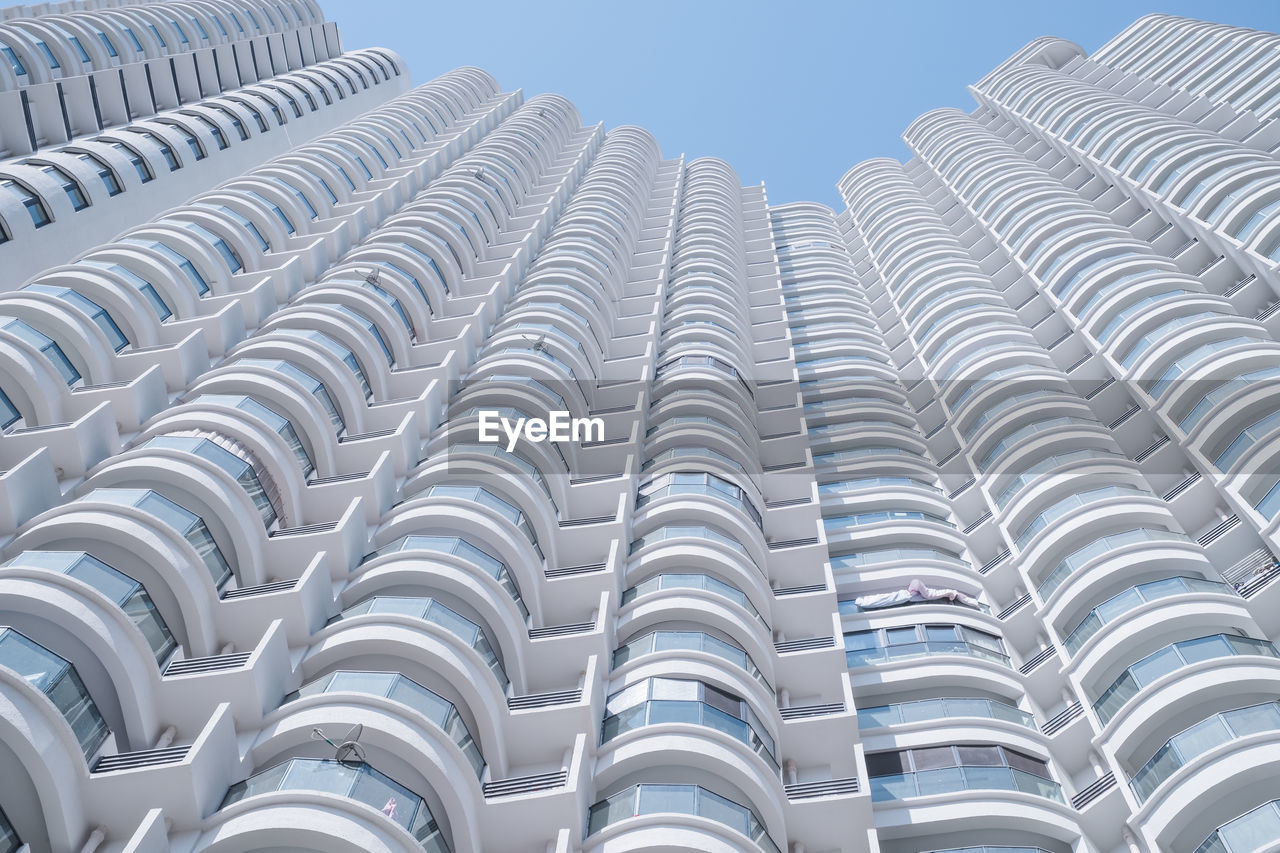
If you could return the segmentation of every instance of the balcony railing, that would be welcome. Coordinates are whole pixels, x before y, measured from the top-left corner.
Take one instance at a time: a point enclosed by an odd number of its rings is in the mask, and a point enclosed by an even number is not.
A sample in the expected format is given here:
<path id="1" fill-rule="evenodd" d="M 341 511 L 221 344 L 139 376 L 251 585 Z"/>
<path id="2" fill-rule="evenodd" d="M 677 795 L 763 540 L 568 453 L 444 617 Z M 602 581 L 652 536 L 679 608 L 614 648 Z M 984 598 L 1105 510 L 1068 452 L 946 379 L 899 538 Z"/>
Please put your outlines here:
<path id="1" fill-rule="evenodd" d="M 940 698 L 877 706 L 857 710 L 859 727 L 866 728 L 904 724 L 936 719 L 960 717 L 977 717 L 1002 720 L 1025 726 L 1033 730 L 1037 728 L 1034 718 L 1028 713 L 1010 705 L 982 698 Z"/>
<path id="2" fill-rule="evenodd" d="M 664 814 L 680 814 L 700 817 L 726 826 L 746 836 L 760 849 L 769 853 L 780 853 L 779 849 L 769 836 L 763 823 L 753 810 L 696 785 L 641 784 L 620 792 L 592 806 L 589 813 L 587 835 L 592 835 L 615 823 L 634 817 Z"/>
<path id="3" fill-rule="evenodd" d="M 743 720 L 701 701 L 663 700 L 651 700 L 604 717 L 601 742 L 606 743 L 628 732 L 649 726 L 678 723 L 707 727 L 721 732 L 741 742 L 777 770 L 779 766 L 773 752 L 772 738 L 756 729 L 748 720 Z"/>
<path id="4" fill-rule="evenodd" d="M 878 802 L 974 790 L 1003 790 L 1018 791 L 1043 797 L 1065 804 L 1060 787 L 1057 783 L 1028 772 L 1008 767 L 963 766 L 875 777 L 870 778 L 870 788 L 873 802 Z"/>
<path id="5" fill-rule="evenodd" d="M 423 798 L 367 764 L 324 760 L 294 758 L 274 766 L 232 786 L 223 800 L 222 808 L 254 796 L 278 791 L 307 790 L 342 796 L 369 806 L 411 833 L 426 853 L 449 853 L 449 849 Z"/>
<path id="6" fill-rule="evenodd" d="M 1192 577 L 1174 577 L 1139 585 L 1123 591 L 1099 605 L 1086 616 L 1064 641 L 1066 649 L 1073 657 L 1084 644 L 1105 625 L 1148 602 L 1171 596 L 1197 592 L 1234 595 L 1233 589 L 1225 584 Z"/>
<path id="7" fill-rule="evenodd" d="M 1280 652 L 1269 642 L 1238 635 L 1216 634 L 1169 645 L 1132 664 L 1110 685 L 1094 703 L 1094 709 L 1103 725 L 1107 724 L 1122 707 L 1142 689 L 1162 677 L 1190 665 L 1207 660 L 1242 655 L 1260 655 L 1280 659 Z"/>
<path id="8" fill-rule="evenodd" d="M 1164 781 L 1198 756 L 1233 740 L 1268 731 L 1280 731 L 1280 702 L 1267 702 L 1214 715 L 1184 730 L 1171 738 L 1133 776 L 1130 784 L 1139 801 L 1145 801 Z"/>
<path id="9" fill-rule="evenodd" d="M 1272 800 L 1222 825 L 1207 837 L 1193 853 L 1251 853 L 1257 850 L 1272 849 L 1276 840 L 1280 838 L 1280 800 Z"/>
<path id="10" fill-rule="evenodd" d="M 921 641 L 866 649 L 846 650 L 846 662 L 849 667 L 863 666 L 870 664 L 936 655 L 963 655 L 993 662 L 1009 667 L 1009 657 L 1005 654 L 977 643 L 958 640 L 940 640 L 936 641 Z"/>

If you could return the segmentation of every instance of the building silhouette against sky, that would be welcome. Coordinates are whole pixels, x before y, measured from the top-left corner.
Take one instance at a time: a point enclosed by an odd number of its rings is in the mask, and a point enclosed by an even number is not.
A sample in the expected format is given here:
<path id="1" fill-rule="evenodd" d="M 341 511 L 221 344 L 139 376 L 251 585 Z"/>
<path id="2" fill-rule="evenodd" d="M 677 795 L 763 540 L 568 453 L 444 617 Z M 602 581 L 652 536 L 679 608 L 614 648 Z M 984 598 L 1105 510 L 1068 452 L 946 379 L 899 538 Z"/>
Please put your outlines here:
<path id="1" fill-rule="evenodd" d="M 1058 38 L 1036 40 L 972 87 L 976 110 L 929 112 L 905 131 L 911 161 L 867 160 L 838 180 L 845 210 L 804 203 L 774 206 L 722 161 L 670 159 L 642 128 L 585 126 L 567 100 L 503 90 L 483 69 L 461 68 L 415 88 L 394 52 L 346 49 L 311 0 L 200 0 L 122 4 L 75 1 L 4 9 L 0 33 L 0 536 L 0 853 L 329 851 L 547 853 L 636 851 L 1238 853 L 1280 846 L 1280 584 L 1274 582 L 1280 522 L 1280 37 L 1160 15 L 1143 18 L 1091 56 Z M 603 433 L 568 441 L 487 440 L 484 419 L 546 420 L 556 413 L 600 423 Z"/>

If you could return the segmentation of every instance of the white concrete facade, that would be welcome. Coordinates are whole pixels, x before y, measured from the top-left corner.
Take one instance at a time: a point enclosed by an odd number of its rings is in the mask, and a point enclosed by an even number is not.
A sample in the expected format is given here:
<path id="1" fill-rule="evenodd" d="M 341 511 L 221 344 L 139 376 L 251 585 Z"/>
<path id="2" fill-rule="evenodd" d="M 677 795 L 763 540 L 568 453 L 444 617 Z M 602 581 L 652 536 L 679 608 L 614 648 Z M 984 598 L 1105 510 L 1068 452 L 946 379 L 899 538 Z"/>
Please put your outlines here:
<path id="1" fill-rule="evenodd" d="M 1280 37 L 1162 16 L 1143 18 L 1091 57 L 1061 39 L 1037 40 L 971 88 L 979 107 L 924 115 L 905 132 L 912 159 L 866 161 L 839 181 L 846 209 L 775 204 L 717 159 L 667 159 L 645 130 L 586 126 L 564 98 L 504 92 L 485 71 L 465 67 L 411 89 L 402 59 L 379 48 L 342 53 L 333 24 L 302 0 L 163 0 L 151 3 L 43 3 L 0 16 L 0 101 L 6 159 L 0 162 L 0 422 L 0 853 L 330 851 L 909 853 L 1237 853 L 1280 845 L 1280 584 L 1274 583 L 1280 535 L 1280 166 Z M 604 423 L 603 439 L 487 443 L 487 418 L 548 418 L 555 412 Z M 124 113 L 35 124 L 107 80 L 130 98 Z M 98 47 L 133 39 L 141 43 L 128 62 Z"/>

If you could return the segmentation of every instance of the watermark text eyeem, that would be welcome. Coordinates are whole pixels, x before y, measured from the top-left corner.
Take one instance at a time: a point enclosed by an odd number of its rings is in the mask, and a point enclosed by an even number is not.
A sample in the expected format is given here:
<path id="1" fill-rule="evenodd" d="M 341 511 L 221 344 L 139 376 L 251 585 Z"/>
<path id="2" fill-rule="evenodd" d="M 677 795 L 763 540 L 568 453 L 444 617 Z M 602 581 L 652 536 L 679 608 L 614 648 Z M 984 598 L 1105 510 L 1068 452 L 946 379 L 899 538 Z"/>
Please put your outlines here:
<path id="1" fill-rule="evenodd" d="M 571 443 L 598 442 L 604 440 L 604 422 L 602 418 L 576 418 L 566 411 L 551 411 L 548 418 L 508 418 L 496 411 L 479 410 L 478 440 L 483 443 L 501 443 L 504 434 L 506 439 L 505 450 L 512 452 L 520 440 L 536 443 Z"/>

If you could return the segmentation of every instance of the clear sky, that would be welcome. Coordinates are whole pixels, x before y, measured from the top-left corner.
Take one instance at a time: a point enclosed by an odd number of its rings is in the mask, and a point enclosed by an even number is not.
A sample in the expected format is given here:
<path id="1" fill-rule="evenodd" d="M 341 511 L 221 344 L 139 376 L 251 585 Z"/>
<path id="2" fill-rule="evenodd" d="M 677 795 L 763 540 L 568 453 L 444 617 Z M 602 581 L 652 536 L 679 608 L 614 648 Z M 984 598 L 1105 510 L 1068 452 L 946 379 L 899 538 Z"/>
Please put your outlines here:
<path id="1" fill-rule="evenodd" d="M 1034 37 L 1050 34 L 1076 42 L 1091 53 L 1143 13 L 1162 12 L 1280 32 L 1280 0 L 999 0 L 772 0 L 319 0 L 328 17 L 339 22 L 346 49 L 377 45 L 394 49 L 406 59 L 417 83 L 463 64 L 484 67 L 508 90 L 523 88 L 526 97 L 545 92 L 561 93 L 576 104 L 585 123 L 638 124 L 656 134 L 666 157 L 711 155 L 727 159 L 747 186 L 765 181 L 771 203 L 813 199 L 837 206 L 836 180 L 851 166 L 872 156 L 906 156 L 899 134 L 921 112 L 945 106 L 973 109 L 966 88 Z"/>

